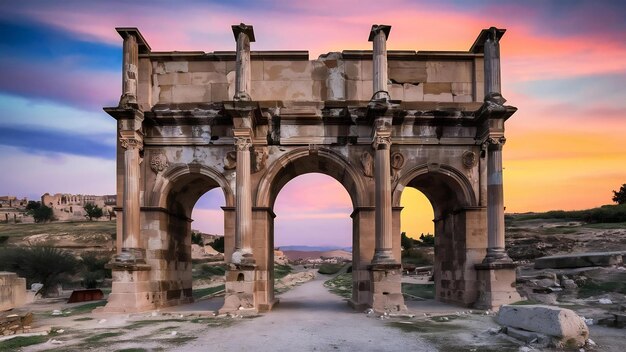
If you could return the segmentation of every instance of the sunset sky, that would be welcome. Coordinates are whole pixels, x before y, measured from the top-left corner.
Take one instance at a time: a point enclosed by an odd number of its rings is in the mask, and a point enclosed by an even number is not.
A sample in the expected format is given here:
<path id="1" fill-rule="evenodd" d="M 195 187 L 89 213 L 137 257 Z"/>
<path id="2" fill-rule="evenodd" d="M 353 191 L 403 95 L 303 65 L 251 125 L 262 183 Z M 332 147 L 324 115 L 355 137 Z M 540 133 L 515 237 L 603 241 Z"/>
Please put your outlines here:
<path id="1" fill-rule="evenodd" d="M 309 50 L 312 59 L 325 52 L 372 48 L 367 39 L 372 23 L 393 25 L 387 45 L 389 50 L 468 50 L 481 29 L 495 26 L 508 29 L 501 42 L 503 96 L 519 110 L 507 123 L 504 157 L 505 201 L 507 212 L 543 211 L 553 209 L 581 209 L 611 203 L 612 192 L 626 181 L 626 1 L 461 1 L 362 1 L 257 1 L 173 1 L 4 1 L 0 3 L 0 193 L 37 199 L 44 193 L 111 194 L 115 192 L 115 121 L 101 110 L 105 106 L 116 106 L 121 92 L 121 40 L 114 27 L 138 27 L 154 51 L 180 50 L 234 50 L 235 45 L 230 26 L 242 22 L 254 25 L 256 40 L 251 50 Z M 276 244 L 351 245 L 351 204 L 348 194 L 338 182 L 324 175 L 305 175 L 291 181 L 279 195 L 276 205 Z M 223 196 L 217 189 L 204 196 L 194 209 L 194 227 L 213 233 L 222 233 L 221 210 Z M 432 214 L 420 209 L 417 191 L 404 197 L 403 229 L 411 235 L 429 231 Z"/>

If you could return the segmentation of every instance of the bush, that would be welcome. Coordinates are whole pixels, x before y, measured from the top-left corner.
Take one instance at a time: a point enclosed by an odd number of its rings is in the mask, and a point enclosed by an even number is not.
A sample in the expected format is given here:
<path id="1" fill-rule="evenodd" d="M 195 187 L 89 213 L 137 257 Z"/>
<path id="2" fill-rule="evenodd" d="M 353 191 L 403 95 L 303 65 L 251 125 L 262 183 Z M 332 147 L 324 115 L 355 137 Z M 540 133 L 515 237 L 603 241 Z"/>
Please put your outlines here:
<path id="1" fill-rule="evenodd" d="M 191 236 L 191 242 L 192 244 L 196 244 L 202 246 L 204 246 L 203 238 L 201 233 L 194 231 L 192 231 Z"/>
<path id="2" fill-rule="evenodd" d="M 88 252 L 84 254 L 83 253 L 81 262 L 82 266 L 81 272 L 82 278 L 82 286 L 88 289 L 96 288 L 103 282 L 105 278 L 111 278 L 111 271 L 104 266 L 109 262 L 109 258 L 106 254 L 105 256 L 92 252 Z"/>
<path id="3" fill-rule="evenodd" d="M 70 276 L 76 273 L 78 262 L 71 253 L 52 247 L 34 246 L 30 247 L 6 248 L 0 250 L 0 270 L 4 270 L 14 272 L 27 279 L 27 285 L 37 282 L 42 283 L 43 287 L 40 291 L 43 297 L 48 297 L 49 295 L 57 293 L 57 285 L 69 281 Z"/>
<path id="4" fill-rule="evenodd" d="M 26 208 L 27 210 L 27 214 L 33 216 L 35 223 L 44 223 L 48 221 L 53 221 L 53 209 L 44 205 L 39 202 L 29 201 L 29 202 Z"/>
<path id="5" fill-rule="evenodd" d="M 220 236 L 222 237 L 218 237 L 214 242 L 210 244 L 212 248 L 221 253 L 224 253 L 224 236 Z"/>
<path id="6" fill-rule="evenodd" d="M 284 277 L 288 274 L 292 272 L 293 268 L 289 265 L 285 265 L 277 264 L 274 267 L 274 278 L 276 279 L 280 279 Z"/>
<path id="7" fill-rule="evenodd" d="M 200 273 L 203 277 L 220 276 L 224 276 L 226 271 L 224 267 L 215 265 L 202 264 L 200 267 Z"/>
<path id="8" fill-rule="evenodd" d="M 336 264 L 324 263 L 319 267 L 318 272 L 318 273 L 328 275 L 333 275 L 339 272 L 343 266 L 343 264 Z"/>
<path id="9" fill-rule="evenodd" d="M 435 244 L 435 239 L 433 234 L 429 234 L 429 233 L 425 235 L 423 234 L 421 234 L 420 239 L 420 245 L 429 247 L 433 247 Z"/>

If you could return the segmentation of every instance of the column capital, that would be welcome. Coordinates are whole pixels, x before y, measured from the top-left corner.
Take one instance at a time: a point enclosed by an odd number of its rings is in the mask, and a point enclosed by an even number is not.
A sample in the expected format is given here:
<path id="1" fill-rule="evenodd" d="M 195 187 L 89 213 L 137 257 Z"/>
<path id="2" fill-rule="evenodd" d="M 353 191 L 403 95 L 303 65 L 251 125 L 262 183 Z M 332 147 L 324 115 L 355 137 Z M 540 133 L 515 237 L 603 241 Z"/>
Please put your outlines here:
<path id="1" fill-rule="evenodd" d="M 489 137 L 484 141 L 482 145 L 483 149 L 501 149 L 506 142 L 506 138 L 503 136 L 499 136 L 501 137 Z"/>
<path id="2" fill-rule="evenodd" d="M 231 26 L 234 36 L 235 40 L 238 41 L 242 33 L 247 36 L 250 42 L 255 42 L 254 30 L 252 25 L 247 25 L 243 23 L 239 23 L 241 24 Z"/>
<path id="3" fill-rule="evenodd" d="M 374 137 L 372 144 L 372 146 L 375 150 L 382 149 L 389 149 L 391 145 L 391 131 L 376 131 Z"/>
<path id="4" fill-rule="evenodd" d="M 369 36 L 368 41 L 374 41 L 375 37 L 380 33 L 384 33 L 385 37 L 385 40 L 387 40 L 389 36 L 391 28 L 391 26 L 389 25 L 381 25 L 373 24 L 371 28 Z"/>
<path id="5" fill-rule="evenodd" d="M 248 151 L 252 145 L 252 134 L 250 129 L 246 128 L 240 129 L 233 129 L 233 135 L 235 140 L 235 144 L 237 151 Z"/>
<path id="6" fill-rule="evenodd" d="M 122 148 L 127 149 L 143 149 L 143 137 L 134 131 L 120 131 L 120 143 Z"/>

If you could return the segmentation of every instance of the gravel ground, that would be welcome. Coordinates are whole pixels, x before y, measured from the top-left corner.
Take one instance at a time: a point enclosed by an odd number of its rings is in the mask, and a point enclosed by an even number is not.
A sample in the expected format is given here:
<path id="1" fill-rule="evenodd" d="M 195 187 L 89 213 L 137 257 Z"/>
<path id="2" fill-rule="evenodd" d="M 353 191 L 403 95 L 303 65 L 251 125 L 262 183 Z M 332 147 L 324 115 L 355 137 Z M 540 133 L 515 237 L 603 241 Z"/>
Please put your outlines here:
<path id="1" fill-rule="evenodd" d="M 281 301 L 272 312 L 259 317 L 241 322 L 231 329 L 205 330 L 196 340 L 177 349 L 181 351 L 203 351 L 207 350 L 224 351 L 352 351 L 438 351 L 435 347 L 414 334 L 404 332 L 400 329 L 389 327 L 377 318 L 368 318 L 362 313 L 356 313 L 338 296 L 328 292 L 321 284 L 331 277 L 320 275 L 316 279 L 295 288 L 280 296 Z"/>

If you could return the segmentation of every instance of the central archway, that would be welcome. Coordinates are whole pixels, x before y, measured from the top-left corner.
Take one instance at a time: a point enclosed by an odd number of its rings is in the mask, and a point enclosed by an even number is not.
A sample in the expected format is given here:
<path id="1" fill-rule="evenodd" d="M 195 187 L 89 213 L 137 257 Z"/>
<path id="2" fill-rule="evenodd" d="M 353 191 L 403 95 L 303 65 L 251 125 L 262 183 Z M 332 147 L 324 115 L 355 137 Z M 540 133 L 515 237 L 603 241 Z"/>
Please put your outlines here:
<path id="1" fill-rule="evenodd" d="M 253 215 L 254 227 L 257 232 L 254 237 L 254 254 L 257 261 L 258 269 L 267 280 L 261 280 L 264 289 L 255 297 L 261 309 L 269 309 L 276 301 L 274 295 L 274 251 L 274 207 L 276 199 L 282 188 L 290 181 L 298 176 L 310 173 L 319 173 L 329 176 L 339 182 L 344 188 L 350 197 L 353 209 L 359 209 L 369 202 L 368 195 L 360 173 L 345 157 L 335 151 L 323 148 L 313 150 L 302 146 L 284 154 L 271 163 L 271 166 L 261 177 L 257 191 L 256 205 L 253 209 Z M 358 280 L 358 267 L 360 253 L 359 248 L 360 227 L 358 218 L 355 222 L 353 213 L 352 239 L 353 255 L 353 283 Z M 258 233 L 259 229 L 265 229 L 262 236 Z M 364 236 L 373 240 L 373 232 L 371 236 Z M 363 270 L 367 269 L 363 265 Z"/>

